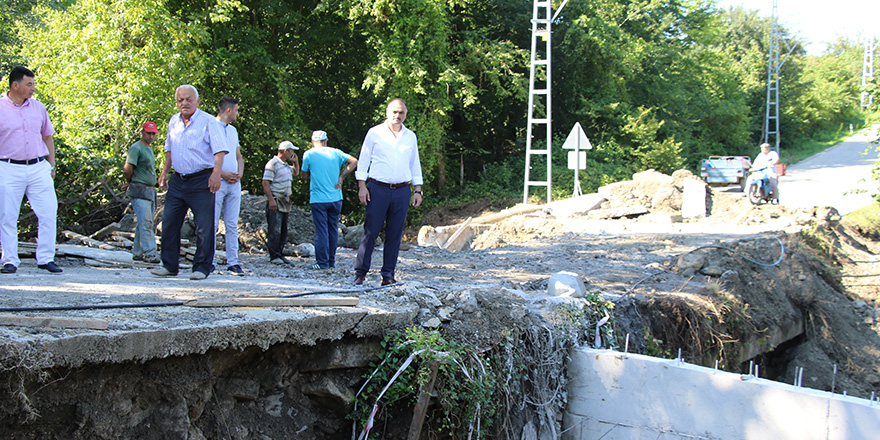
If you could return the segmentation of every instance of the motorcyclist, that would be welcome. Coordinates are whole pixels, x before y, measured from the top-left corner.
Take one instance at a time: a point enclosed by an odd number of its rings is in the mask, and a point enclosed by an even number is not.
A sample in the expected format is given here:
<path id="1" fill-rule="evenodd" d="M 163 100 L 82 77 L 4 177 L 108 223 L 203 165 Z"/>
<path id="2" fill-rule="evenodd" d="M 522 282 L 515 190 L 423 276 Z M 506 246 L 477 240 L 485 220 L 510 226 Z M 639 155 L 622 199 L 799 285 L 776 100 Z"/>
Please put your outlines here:
<path id="1" fill-rule="evenodd" d="M 761 151 L 755 158 L 751 167 L 752 170 L 758 170 L 765 169 L 764 171 L 768 177 L 772 191 L 773 203 L 778 205 L 778 178 L 776 170 L 776 164 L 778 163 L 779 159 L 778 153 L 770 150 L 770 146 L 767 142 L 760 145 Z"/>

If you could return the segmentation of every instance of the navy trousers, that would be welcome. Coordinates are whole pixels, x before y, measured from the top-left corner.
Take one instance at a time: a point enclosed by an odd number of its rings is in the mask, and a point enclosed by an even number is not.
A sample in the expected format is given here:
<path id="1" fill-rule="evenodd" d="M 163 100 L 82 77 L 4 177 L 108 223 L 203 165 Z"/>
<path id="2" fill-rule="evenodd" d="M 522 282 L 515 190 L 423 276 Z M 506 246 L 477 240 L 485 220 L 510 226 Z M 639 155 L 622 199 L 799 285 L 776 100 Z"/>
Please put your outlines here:
<path id="1" fill-rule="evenodd" d="M 338 240 L 338 221 L 341 213 L 342 201 L 322 203 L 311 203 L 311 209 L 315 231 L 314 240 L 316 259 L 317 264 L 322 268 L 328 268 L 335 267 L 335 257 Z"/>
<path id="2" fill-rule="evenodd" d="M 366 206 L 364 226 L 364 235 L 359 245 L 355 268 L 357 275 L 364 275 L 370 270 L 372 254 L 375 246 L 375 242 L 384 224 L 385 230 L 385 242 L 383 256 L 383 265 L 380 273 L 384 281 L 394 279 L 395 270 L 398 258 L 400 245 L 411 196 L 411 189 L 408 185 L 400 188 L 392 189 L 388 187 L 370 183 L 369 188 L 371 199 Z"/>
<path id="3" fill-rule="evenodd" d="M 181 229 L 188 210 L 192 210 L 197 238 L 196 243 L 197 247 L 193 262 L 193 272 L 198 271 L 207 275 L 211 274 L 215 247 L 214 214 L 214 195 L 209 188 L 210 173 L 184 180 L 179 174 L 175 173 L 170 176 L 165 201 L 165 206 L 162 219 L 161 256 L 163 266 L 172 273 L 179 273 L 180 245 Z"/>

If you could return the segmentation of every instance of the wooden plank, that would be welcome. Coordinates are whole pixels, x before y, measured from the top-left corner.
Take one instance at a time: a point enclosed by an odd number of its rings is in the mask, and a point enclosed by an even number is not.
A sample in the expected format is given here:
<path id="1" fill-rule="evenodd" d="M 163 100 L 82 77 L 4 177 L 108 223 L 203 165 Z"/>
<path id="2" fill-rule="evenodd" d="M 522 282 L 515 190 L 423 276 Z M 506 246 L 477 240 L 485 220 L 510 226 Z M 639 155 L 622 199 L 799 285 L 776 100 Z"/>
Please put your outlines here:
<path id="1" fill-rule="evenodd" d="M 78 240 L 85 244 L 101 249 L 108 250 L 114 250 L 115 248 L 107 244 L 82 235 L 71 231 L 66 230 L 61 233 L 66 237 L 72 239 Z"/>
<path id="2" fill-rule="evenodd" d="M 107 330 L 109 321 L 101 319 L 81 318 L 68 318 L 45 316 L 28 316 L 8 315 L 4 314 L 0 316 L 0 325 L 9 326 L 36 327 L 84 328 L 88 329 Z"/>
<path id="3" fill-rule="evenodd" d="M 184 305 L 192 307 L 312 307 L 335 306 L 357 306 L 359 302 L 358 297 L 303 297 L 291 298 L 269 297 L 239 297 L 237 298 L 203 299 L 187 301 Z"/>
<path id="4" fill-rule="evenodd" d="M 479 217 L 473 219 L 473 224 L 494 224 L 511 217 L 518 215 L 523 215 L 542 210 L 545 207 L 542 205 L 518 205 L 514 207 L 497 213 Z"/>
<path id="5" fill-rule="evenodd" d="M 420 439 L 425 417 L 436 382 L 439 367 L 438 362 L 433 362 L 430 367 L 430 375 L 429 383 L 421 389 L 418 401 L 414 409 L 413 417 L 411 421 L 410 429 L 406 440 L 416 440 Z"/>
<path id="6" fill-rule="evenodd" d="M 118 246 L 129 248 L 133 247 L 133 242 L 130 240 L 124 237 L 120 236 L 112 236 L 113 240 L 114 240 L 111 244 Z"/>
<path id="7" fill-rule="evenodd" d="M 115 223 L 111 223 L 98 231 L 91 235 L 91 238 L 98 240 L 102 240 L 114 232 L 119 231 L 120 227 L 119 223 L 113 222 Z"/>
<path id="8" fill-rule="evenodd" d="M 442 247 L 442 249 L 447 250 L 454 241 L 463 233 L 470 224 L 473 218 L 469 217 L 462 225 L 446 242 Z"/>

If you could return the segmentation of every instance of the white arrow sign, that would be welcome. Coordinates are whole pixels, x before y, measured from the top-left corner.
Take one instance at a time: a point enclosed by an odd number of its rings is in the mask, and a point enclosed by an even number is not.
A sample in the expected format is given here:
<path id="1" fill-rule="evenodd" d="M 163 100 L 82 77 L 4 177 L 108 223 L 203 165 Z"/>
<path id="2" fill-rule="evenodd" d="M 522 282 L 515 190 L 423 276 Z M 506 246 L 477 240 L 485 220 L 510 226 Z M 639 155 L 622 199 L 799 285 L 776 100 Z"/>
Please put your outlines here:
<path id="1" fill-rule="evenodd" d="M 577 121 L 567 138 L 562 148 L 571 150 L 592 149 L 592 146 L 580 124 Z"/>

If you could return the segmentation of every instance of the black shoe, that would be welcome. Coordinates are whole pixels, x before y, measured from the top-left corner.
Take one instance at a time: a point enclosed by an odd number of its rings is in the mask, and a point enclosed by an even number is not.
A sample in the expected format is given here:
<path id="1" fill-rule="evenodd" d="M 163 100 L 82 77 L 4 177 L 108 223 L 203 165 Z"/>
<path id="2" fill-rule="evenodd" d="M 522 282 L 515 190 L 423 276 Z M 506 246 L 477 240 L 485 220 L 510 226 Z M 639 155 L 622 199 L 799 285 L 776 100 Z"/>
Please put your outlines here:
<path id="1" fill-rule="evenodd" d="M 365 280 L 365 276 L 363 275 L 356 275 L 356 276 L 353 283 L 354 283 L 355 286 L 361 286 L 363 285 Z"/>
<path id="2" fill-rule="evenodd" d="M 40 269 L 43 269 L 48 271 L 52 273 L 60 273 L 64 271 L 53 261 L 49 262 L 41 265 L 36 266 Z"/>
<path id="3" fill-rule="evenodd" d="M 17 267 L 10 263 L 6 263 L 1 269 L 0 267 L 0 273 L 8 274 L 17 272 Z"/>
<path id="4" fill-rule="evenodd" d="M 242 276 L 246 274 L 244 272 L 240 265 L 235 264 L 237 265 L 228 266 L 227 271 L 234 275 Z"/>
<path id="5" fill-rule="evenodd" d="M 394 284 L 398 282 L 393 278 L 389 278 L 391 279 L 383 279 L 381 283 L 382 287 L 383 286 Z"/>

